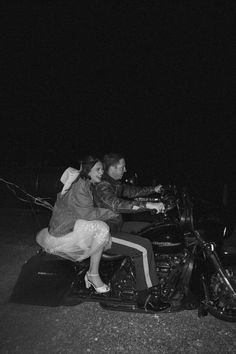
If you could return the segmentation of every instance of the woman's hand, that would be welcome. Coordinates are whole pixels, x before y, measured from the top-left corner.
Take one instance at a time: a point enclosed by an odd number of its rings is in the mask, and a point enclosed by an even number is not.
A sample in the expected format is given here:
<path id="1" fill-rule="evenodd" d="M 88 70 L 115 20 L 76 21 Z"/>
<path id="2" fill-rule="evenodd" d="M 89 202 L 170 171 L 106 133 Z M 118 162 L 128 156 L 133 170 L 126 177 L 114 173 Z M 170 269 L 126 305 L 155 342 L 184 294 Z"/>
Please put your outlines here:
<path id="1" fill-rule="evenodd" d="M 165 207 L 163 203 L 161 202 L 157 203 L 147 202 L 146 204 L 146 208 L 152 210 L 153 210 L 153 209 L 157 211 L 157 213 L 164 213 L 165 211 Z"/>

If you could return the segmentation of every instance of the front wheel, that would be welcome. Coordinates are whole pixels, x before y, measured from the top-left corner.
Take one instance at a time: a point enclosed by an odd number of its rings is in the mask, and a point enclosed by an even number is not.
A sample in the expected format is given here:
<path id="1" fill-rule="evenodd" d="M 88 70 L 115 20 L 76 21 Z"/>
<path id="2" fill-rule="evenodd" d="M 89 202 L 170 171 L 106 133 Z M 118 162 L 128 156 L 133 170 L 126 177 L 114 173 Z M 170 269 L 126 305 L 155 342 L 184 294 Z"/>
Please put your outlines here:
<path id="1" fill-rule="evenodd" d="M 222 276 L 218 273 L 213 273 L 209 280 L 209 285 L 206 289 L 206 283 L 205 283 L 206 307 L 209 312 L 215 317 L 222 320 L 232 322 L 236 322 L 236 297 L 227 288 L 222 280 Z M 229 281 L 235 292 L 236 292 L 236 266 L 230 267 L 226 269 L 227 276 Z"/>

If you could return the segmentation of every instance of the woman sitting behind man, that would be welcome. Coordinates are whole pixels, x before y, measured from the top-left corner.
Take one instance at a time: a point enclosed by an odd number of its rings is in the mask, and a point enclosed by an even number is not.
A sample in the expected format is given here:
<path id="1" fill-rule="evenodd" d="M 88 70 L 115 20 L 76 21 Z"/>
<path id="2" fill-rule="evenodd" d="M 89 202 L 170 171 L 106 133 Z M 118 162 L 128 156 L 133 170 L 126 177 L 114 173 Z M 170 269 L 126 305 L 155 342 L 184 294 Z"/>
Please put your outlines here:
<path id="1" fill-rule="evenodd" d="M 108 225 L 102 220 L 108 220 L 118 215 L 107 209 L 94 207 L 93 197 L 91 189 L 94 184 L 100 182 L 103 174 L 103 166 L 101 161 L 95 157 L 89 156 L 82 164 L 82 168 L 78 176 L 68 189 L 58 193 L 56 202 L 54 206 L 52 216 L 48 227 L 39 232 L 36 238 L 38 244 L 49 253 L 51 253 L 73 261 L 80 261 L 90 257 L 90 266 L 88 271 L 85 276 L 86 287 L 93 286 L 97 293 L 102 293 L 110 291 L 109 286 L 103 283 L 99 275 L 99 264 L 103 250 L 110 248 L 111 243 L 111 239 Z"/>

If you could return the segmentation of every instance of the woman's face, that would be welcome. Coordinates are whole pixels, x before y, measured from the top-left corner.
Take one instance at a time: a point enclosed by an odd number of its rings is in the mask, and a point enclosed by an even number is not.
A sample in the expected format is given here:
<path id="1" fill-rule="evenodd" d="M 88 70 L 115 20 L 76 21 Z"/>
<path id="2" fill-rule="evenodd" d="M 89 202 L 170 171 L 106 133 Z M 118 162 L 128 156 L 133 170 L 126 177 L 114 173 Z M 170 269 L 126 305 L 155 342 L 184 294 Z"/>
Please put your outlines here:
<path id="1" fill-rule="evenodd" d="M 101 178 L 104 172 L 102 163 L 99 160 L 92 168 L 88 174 L 89 175 L 91 179 L 91 183 L 99 183 L 101 180 Z"/>

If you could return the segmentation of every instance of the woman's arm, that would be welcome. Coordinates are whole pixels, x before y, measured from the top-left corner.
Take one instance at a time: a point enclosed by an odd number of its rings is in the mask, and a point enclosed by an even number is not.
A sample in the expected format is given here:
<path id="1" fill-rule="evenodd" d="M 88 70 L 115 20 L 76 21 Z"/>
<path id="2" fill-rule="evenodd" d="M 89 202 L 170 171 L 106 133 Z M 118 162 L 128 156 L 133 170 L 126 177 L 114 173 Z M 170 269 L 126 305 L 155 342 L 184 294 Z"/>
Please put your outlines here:
<path id="1" fill-rule="evenodd" d="M 87 181 L 80 179 L 73 187 L 73 192 L 71 196 L 73 205 L 75 206 L 75 212 L 78 218 L 81 218 L 87 220 L 100 220 L 104 221 L 112 218 L 117 217 L 117 214 L 110 210 L 104 208 L 94 207 L 94 203 L 92 193 L 90 189 L 90 186 L 89 181 Z"/>

